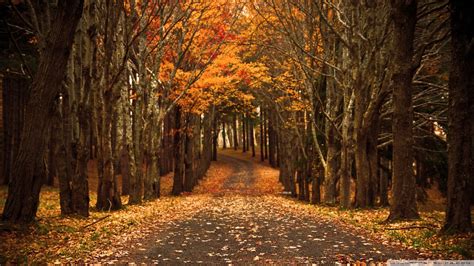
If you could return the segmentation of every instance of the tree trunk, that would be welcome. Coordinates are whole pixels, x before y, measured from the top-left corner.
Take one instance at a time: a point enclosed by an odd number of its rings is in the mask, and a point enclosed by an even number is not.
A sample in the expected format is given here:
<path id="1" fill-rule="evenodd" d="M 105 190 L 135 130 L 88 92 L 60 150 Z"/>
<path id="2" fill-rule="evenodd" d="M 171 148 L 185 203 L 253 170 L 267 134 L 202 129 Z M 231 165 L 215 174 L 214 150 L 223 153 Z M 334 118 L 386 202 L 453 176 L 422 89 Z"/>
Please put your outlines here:
<path id="1" fill-rule="evenodd" d="M 233 132 L 233 137 L 234 141 L 233 142 L 234 146 L 234 150 L 237 150 L 239 145 L 238 140 L 237 122 L 237 117 L 235 113 L 233 116 L 233 122 L 232 126 Z"/>
<path id="2" fill-rule="evenodd" d="M 138 183 L 139 181 L 137 175 L 138 172 L 137 167 L 140 167 L 140 163 L 137 162 L 136 157 L 136 153 L 134 147 L 135 136 L 134 131 L 134 119 L 130 115 L 131 111 L 129 99 L 128 94 L 128 86 L 125 91 L 121 91 L 121 96 L 119 104 L 122 105 L 121 109 L 123 120 L 123 138 L 125 139 L 123 148 L 124 152 L 124 157 L 122 168 L 122 182 L 127 182 L 121 186 L 127 185 L 127 190 L 122 190 L 122 195 L 126 192 L 128 196 L 129 194 L 128 204 L 134 204 L 140 202 L 140 192 L 138 189 Z M 135 110 L 133 110 L 133 116 L 135 116 Z M 135 107 L 135 102 L 133 106 Z"/>
<path id="3" fill-rule="evenodd" d="M 124 195 L 129 195 L 130 191 L 130 172 L 131 174 L 129 163 L 130 165 L 130 156 L 128 150 L 126 141 L 124 141 L 124 142 L 121 154 L 119 155 L 120 157 L 120 170 L 122 178 L 122 187 L 121 194 Z M 123 134 L 126 135 L 125 131 Z"/>
<path id="4" fill-rule="evenodd" d="M 246 135 L 247 128 L 246 125 L 246 119 L 245 115 L 242 115 L 242 151 L 245 153 L 248 149 Z"/>
<path id="5" fill-rule="evenodd" d="M 351 147 L 352 133 L 350 129 L 352 128 L 351 124 L 353 108 L 353 96 L 355 95 L 346 89 L 344 92 L 344 111 L 342 125 L 341 153 L 341 167 L 340 171 L 341 175 L 341 187 L 342 193 L 341 206 L 344 208 L 349 208 L 351 201 L 351 192 L 350 188 L 351 182 L 351 166 L 352 154 Z"/>
<path id="6" fill-rule="evenodd" d="M 162 146 L 161 150 L 162 150 L 160 158 L 160 173 L 162 176 L 167 174 L 171 171 L 173 164 L 173 156 L 169 156 L 172 154 L 172 147 L 173 137 L 171 131 L 173 127 L 173 121 L 172 117 L 173 113 L 172 111 L 165 116 L 163 124 L 163 129 Z"/>
<path id="7" fill-rule="evenodd" d="M 151 197 L 152 199 L 161 197 L 161 177 L 159 171 L 159 149 L 155 148 L 152 152 L 150 160 L 149 170 L 149 174 L 152 180 L 153 191 L 153 195 Z M 154 132 L 152 133 L 156 134 L 158 133 Z M 158 141 L 158 139 L 157 139 L 153 141 Z"/>
<path id="8" fill-rule="evenodd" d="M 337 129 L 334 124 L 338 114 L 341 96 L 337 93 L 334 80 L 323 78 L 322 81 L 326 83 L 326 111 L 329 117 L 325 120 L 325 137 L 327 149 L 326 158 L 325 178 L 324 187 L 324 203 L 332 205 L 336 204 L 336 187 L 338 179 L 339 159 L 340 148 Z"/>
<path id="9" fill-rule="evenodd" d="M 273 121 L 274 115 L 272 114 L 271 113 L 268 117 L 268 136 L 269 140 L 268 147 L 268 158 L 269 162 L 272 167 L 276 167 L 277 166 L 276 161 L 276 147 L 277 145 L 275 136 L 275 132 L 274 119 Z"/>
<path id="10" fill-rule="evenodd" d="M 449 83 L 448 151 L 448 191 L 445 223 L 442 230 L 447 233 L 467 232 L 472 231 L 472 226 L 470 208 L 470 196 L 473 192 L 474 180 L 474 120 L 474 48 L 472 42 L 474 38 L 474 22 L 472 14 L 474 13 L 474 3 L 470 1 L 458 1 L 450 0 L 451 18 L 451 31 L 452 59 Z"/>
<path id="11" fill-rule="evenodd" d="M 412 131 L 413 117 L 412 94 L 411 84 L 414 73 L 414 69 L 412 65 L 413 53 L 413 43 L 416 23 L 417 7 L 417 0 L 409 1 L 392 1 L 392 13 L 394 20 L 394 31 L 393 46 L 395 55 L 393 59 L 394 67 L 394 72 L 392 76 L 393 106 L 392 134 L 393 136 L 393 160 L 392 183 L 392 200 L 388 220 L 391 221 L 419 218 L 416 203 L 416 184 L 413 169 L 413 135 Z"/>
<path id="12" fill-rule="evenodd" d="M 226 131 L 229 144 L 229 148 L 231 148 L 235 146 L 234 143 L 233 132 L 232 128 L 231 123 L 225 123 Z"/>
<path id="13" fill-rule="evenodd" d="M 250 119 L 247 114 L 245 120 L 245 125 L 246 133 L 245 131 L 246 137 L 246 151 L 249 151 L 251 149 L 250 144 L 251 144 L 250 129 Z"/>
<path id="14" fill-rule="evenodd" d="M 356 207 L 361 208 L 374 207 L 375 203 L 375 191 L 374 189 L 377 178 L 377 132 L 377 123 L 373 123 L 368 131 L 356 130 L 355 145 L 356 145 L 355 152 L 356 172 L 357 176 L 356 185 Z"/>
<path id="15" fill-rule="evenodd" d="M 223 149 L 226 149 L 227 148 L 226 137 L 226 131 L 225 127 L 226 125 L 224 121 L 222 123 L 222 135 L 223 145 Z"/>
<path id="16" fill-rule="evenodd" d="M 91 117 L 91 109 L 81 104 L 78 110 L 79 126 L 80 124 L 79 134 L 79 138 L 76 146 L 77 158 L 75 170 L 72 180 L 72 198 L 74 211 L 78 214 L 85 217 L 89 216 L 89 202 L 88 169 L 88 164 L 90 157 L 88 143 L 89 145 L 90 132 L 90 122 L 89 117 Z M 86 81 L 86 86 L 90 89 L 89 85 L 87 85 L 88 81 Z"/>
<path id="17" fill-rule="evenodd" d="M 311 203 L 314 204 L 319 204 L 321 201 L 321 195 L 320 191 L 321 183 L 321 178 L 323 174 L 323 170 L 324 171 L 322 166 L 318 164 L 313 175 L 312 184 L 312 188 Z"/>
<path id="18" fill-rule="evenodd" d="M 217 161 L 218 139 L 218 132 L 219 134 L 218 127 L 218 121 L 217 117 L 214 116 L 213 120 L 212 121 L 212 157 L 212 161 Z"/>
<path id="19" fill-rule="evenodd" d="M 196 115 L 192 114 L 188 114 L 188 118 L 186 131 L 185 152 L 186 152 L 185 157 L 185 164 L 184 187 L 184 191 L 191 192 L 195 183 L 196 174 L 194 170 L 195 156 L 195 147 L 194 138 L 200 137 L 194 134 L 191 130 L 197 127 L 197 122 L 196 124 L 197 119 Z M 223 132 L 223 137 L 225 138 L 224 134 Z M 223 123 L 223 127 L 225 126 Z"/>
<path id="20" fill-rule="evenodd" d="M 260 107 L 260 161 L 263 162 L 265 158 L 264 157 L 264 131 L 263 126 L 264 122 L 263 115 L 263 110 L 261 106 Z"/>
<path id="21" fill-rule="evenodd" d="M 70 141 L 67 137 L 66 129 L 65 129 L 68 125 L 63 117 L 64 113 L 61 116 L 62 111 L 58 110 L 54 124 L 51 134 L 51 141 L 59 144 L 54 152 L 54 159 L 57 165 L 58 178 L 59 184 L 60 207 L 62 215 L 68 215 L 73 213 L 72 199 L 71 180 L 70 157 L 70 151 L 68 151 L 68 145 Z M 64 109 L 63 106 L 68 104 L 66 100 L 65 102 L 57 104 L 58 109 Z"/>
<path id="22" fill-rule="evenodd" d="M 379 156 L 379 173 L 380 177 L 379 180 L 380 184 L 379 182 L 380 206 L 384 207 L 389 206 L 388 195 L 388 185 L 389 187 L 388 181 L 388 177 L 389 173 L 387 164 L 386 162 L 387 160 L 381 156 Z"/>
<path id="23" fill-rule="evenodd" d="M 336 185 L 338 177 L 337 178 L 338 158 L 338 149 L 336 146 L 336 134 L 333 129 L 329 130 L 327 135 L 326 133 L 327 155 L 327 165 L 325 170 L 324 191 L 324 203 L 332 205 L 336 204 Z M 333 128 L 332 126 L 329 127 Z"/>
<path id="24" fill-rule="evenodd" d="M 212 106 L 205 114 L 203 120 L 203 148 L 201 160 L 200 165 L 200 176 L 204 176 L 205 173 L 209 167 L 212 159 L 212 144 L 213 140 L 212 133 L 212 125 L 214 117 L 214 108 L 216 108 Z"/>
<path id="25" fill-rule="evenodd" d="M 30 93 L 30 83 L 26 79 L 15 77 L 4 77 L 3 82 L 3 128 L 4 132 L 3 153 L 3 167 L 0 178 L 0 184 L 8 185 L 11 178 L 11 171 L 14 160 L 18 152 L 21 139 L 21 131 L 24 123 L 25 109 Z"/>
<path id="26" fill-rule="evenodd" d="M 130 195 L 129 199 L 128 204 L 136 204 L 141 203 L 142 199 L 143 181 L 143 155 L 144 155 L 142 147 L 143 139 L 143 128 L 142 124 L 143 114 L 143 100 L 137 100 L 133 102 L 133 120 L 129 123 L 131 127 L 130 130 L 130 143 L 127 145 L 130 149 L 130 168 L 131 172 L 130 177 Z M 126 112 L 127 108 L 123 111 Z"/>
<path id="27" fill-rule="evenodd" d="M 293 197 L 297 197 L 296 189 L 295 178 L 297 170 L 296 164 L 297 162 L 297 158 L 298 146 L 296 142 L 296 136 L 291 132 L 289 132 L 294 130 L 288 130 L 281 128 L 279 128 L 282 135 L 283 136 L 280 140 L 279 145 L 277 148 L 278 152 L 286 159 L 282 160 L 280 168 L 280 182 L 284 185 L 284 190 L 288 193 Z"/>
<path id="28" fill-rule="evenodd" d="M 181 107 L 177 106 L 176 105 L 175 109 L 174 146 L 174 159 L 175 163 L 174 172 L 172 194 L 175 195 L 179 195 L 183 192 L 184 172 L 184 141 L 185 135 L 183 134 L 182 121 Z"/>
<path id="29" fill-rule="evenodd" d="M 150 138 L 149 142 L 150 150 L 149 158 L 150 160 L 147 165 L 148 169 L 147 171 L 150 179 L 152 188 L 151 190 L 152 194 L 144 198 L 149 199 L 159 198 L 161 194 L 161 179 L 159 171 L 159 160 L 161 143 L 161 139 L 162 131 L 161 126 L 157 124 L 156 110 L 152 101 L 149 108 L 153 110 L 151 117 L 152 121 L 150 124 Z"/>
<path id="30" fill-rule="evenodd" d="M 275 152 L 276 152 L 275 159 L 276 167 L 278 167 L 280 166 L 281 158 L 280 145 L 280 135 L 278 131 L 274 131 L 275 145 L 276 145 Z"/>
<path id="31" fill-rule="evenodd" d="M 101 140 L 101 150 L 100 154 L 102 166 L 101 166 L 103 174 L 100 176 L 97 194 L 97 199 L 96 208 L 99 210 L 115 210 L 120 209 L 122 205 L 118 189 L 118 184 L 114 169 L 114 158 L 112 148 L 112 121 L 114 109 L 111 91 L 105 93 L 103 100 L 104 104 L 101 110 L 101 121 L 100 125 L 101 129 L 101 135 L 98 136 Z"/>
<path id="32" fill-rule="evenodd" d="M 294 172 L 293 174 L 290 167 L 291 159 L 287 157 L 287 159 L 283 161 L 280 167 L 280 171 L 279 180 L 282 184 L 284 188 L 284 192 L 287 193 L 293 194 L 292 185 L 292 181 L 294 177 Z M 282 150 L 281 153 L 288 156 L 287 152 L 289 153 L 290 149 L 291 149 L 289 145 L 285 141 L 285 143 L 281 145 Z"/>
<path id="33" fill-rule="evenodd" d="M 66 0 L 59 1 L 55 16 L 51 24 L 51 28 L 45 39 L 46 45 L 41 56 L 38 67 L 31 86 L 31 95 L 27 104 L 24 123 L 22 130 L 20 146 L 12 168 L 12 179 L 9 186 L 8 194 L 3 213 L 3 220 L 25 223 L 33 221 L 39 204 L 39 194 L 43 180 L 36 170 L 41 165 L 48 138 L 45 134 L 51 125 L 51 116 L 50 111 L 55 99 L 62 88 L 61 84 L 64 77 L 76 27 L 82 14 L 83 0 Z"/>
<path id="34" fill-rule="evenodd" d="M 128 147 L 127 131 L 129 121 L 130 113 L 128 95 L 128 87 L 125 82 L 124 86 L 120 92 L 120 98 L 117 104 L 117 113 L 118 121 L 117 132 L 118 140 L 120 143 L 120 147 L 117 151 L 116 161 L 118 161 L 119 168 L 118 170 L 121 175 L 122 186 L 121 187 L 121 196 L 129 195 L 130 191 L 130 156 Z"/>
<path id="35" fill-rule="evenodd" d="M 50 186 L 54 186 L 54 180 L 57 175 L 57 168 L 55 158 L 55 151 L 57 148 L 58 144 L 56 140 L 54 140 L 51 136 L 50 142 L 48 148 L 48 158 L 47 162 L 48 168 L 47 172 L 48 172 L 47 178 L 46 185 Z M 53 131 L 51 131 L 51 134 L 53 134 Z"/>
<path id="36" fill-rule="evenodd" d="M 306 164 L 302 158 L 299 158 L 299 164 L 300 164 L 298 168 L 297 173 L 298 192 L 298 199 L 302 201 L 304 201 L 306 198 L 307 193 L 309 193 L 310 192 L 306 190 L 306 174 L 307 176 L 306 169 Z"/>
<path id="37" fill-rule="evenodd" d="M 196 123 L 192 130 L 193 134 L 193 144 L 191 144 L 195 147 L 193 148 L 194 154 L 193 159 L 193 170 L 195 174 L 194 173 L 195 176 L 193 182 L 193 189 L 198 183 L 198 182 L 203 176 L 200 171 L 202 167 L 201 165 L 202 161 L 202 154 L 201 150 L 202 144 L 201 132 L 202 128 L 202 121 L 200 115 L 196 115 L 195 118 L 196 119 L 195 123 Z"/>
<path id="38" fill-rule="evenodd" d="M 263 136 L 264 140 L 263 141 L 264 159 L 268 159 L 268 111 L 265 111 L 261 114 L 263 114 Z"/>
<path id="39" fill-rule="evenodd" d="M 254 123 L 252 118 L 250 118 L 249 125 L 249 136 L 250 144 L 252 152 L 252 157 L 255 157 L 256 153 L 255 150 L 254 127 Z"/>
<path id="40" fill-rule="evenodd" d="M 305 195 L 304 199 L 306 202 L 310 202 L 310 189 L 311 175 L 310 166 L 308 162 L 309 161 L 306 161 L 304 167 L 304 185 Z"/>

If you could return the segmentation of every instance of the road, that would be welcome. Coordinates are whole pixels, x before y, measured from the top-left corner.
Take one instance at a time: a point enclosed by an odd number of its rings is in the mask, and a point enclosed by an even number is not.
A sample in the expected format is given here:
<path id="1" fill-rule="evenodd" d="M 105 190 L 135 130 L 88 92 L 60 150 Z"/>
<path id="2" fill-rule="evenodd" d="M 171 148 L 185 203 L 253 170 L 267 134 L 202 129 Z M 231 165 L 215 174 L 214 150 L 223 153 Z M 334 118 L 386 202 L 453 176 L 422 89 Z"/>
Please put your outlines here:
<path id="1" fill-rule="evenodd" d="M 261 194 L 254 186 L 256 179 L 255 169 L 262 166 L 253 162 L 226 155 L 220 155 L 219 160 L 232 167 L 232 173 L 224 182 L 220 191 L 213 193 L 207 203 L 198 213 L 184 219 L 168 224 L 158 232 L 150 234 L 136 243 L 130 243 L 130 249 L 106 259 L 111 262 L 157 263 L 166 265 L 187 264 L 258 264 L 262 263 L 295 264 L 329 263 L 339 261 L 384 261 L 388 259 L 414 259 L 418 256 L 411 252 L 370 240 L 329 220 L 310 217 L 294 212 L 286 211 L 287 205 L 282 206 L 281 202 L 292 201 L 281 196 Z"/>

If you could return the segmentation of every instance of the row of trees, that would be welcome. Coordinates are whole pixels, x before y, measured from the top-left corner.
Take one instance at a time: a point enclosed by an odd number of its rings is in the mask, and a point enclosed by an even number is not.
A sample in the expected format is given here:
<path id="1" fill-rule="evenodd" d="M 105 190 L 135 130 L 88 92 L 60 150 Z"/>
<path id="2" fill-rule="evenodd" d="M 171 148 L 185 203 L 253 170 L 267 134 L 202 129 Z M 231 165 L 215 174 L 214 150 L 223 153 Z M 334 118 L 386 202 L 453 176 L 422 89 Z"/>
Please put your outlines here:
<path id="1" fill-rule="evenodd" d="M 10 18 L 4 21 L 8 27 L 22 30 L 11 32 L 17 36 L 10 41 L 13 52 L 15 38 L 23 40 L 17 48 L 32 46 L 32 63 L 21 61 L 19 72 L 23 71 L 31 91 L 25 105 L 18 108 L 25 111 L 16 117 L 24 127 L 7 148 L 15 153 L 6 162 L 4 182 L 9 184 L 9 192 L 2 219 L 14 222 L 31 222 L 34 218 L 38 207 L 40 190 L 46 179 L 51 183 L 57 175 L 59 183 L 62 214 L 76 214 L 85 216 L 89 214 L 89 201 L 88 172 L 91 160 L 95 162 L 98 181 L 96 209 L 101 210 L 114 210 L 122 207 L 121 195 L 129 195 L 129 205 L 160 197 L 160 176 L 174 171 L 173 194 L 178 195 L 184 191 L 190 191 L 207 170 L 213 157 L 212 143 L 217 133 L 219 112 L 226 109 L 241 110 L 249 106 L 253 96 L 238 88 L 257 86 L 260 69 L 257 64 L 247 64 L 240 60 L 237 34 L 242 8 L 241 4 L 229 4 L 225 1 L 202 2 L 164 1 L 121 1 L 69 0 L 56 3 L 26 2 L 10 3 L 7 7 Z M 24 72 L 25 67 L 33 70 L 29 73 Z M 119 180 L 122 175 L 122 188 Z"/>
<path id="2" fill-rule="evenodd" d="M 289 194 L 306 201 L 360 208 L 387 205 L 391 188 L 390 221 L 417 218 L 416 198 L 423 198 L 423 191 L 415 188 L 425 186 L 429 177 L 447 185 L 448 204 L 446 231 L 462 231 L 471 229 L 470 207 L 472 186 L 472 90 L 472 51 L 469 13 L 473 6 L 462 1 L 336 1 L 272 0 L 240 2 L 216 1 L 95 1 L 70 0 L 54 4 L 23 2 L 8 4 L 12 21 L 6 21 L 8 28 L 27 36 L 23 41 L 34 47 L 36 64 L 31 63 L 22 56 L 18 59 L 24 75 L 31 77 L 31 92 L 25 105 L 20 141 L 8 146 L 14 151 L 9 169 L 9 193 L 3 216 L 5 220 L 28 222 L 34 218 L 38 204 L 40 189 L 47 173 L 43 158 L 47 157 L 49 172 L 59 176 L 62 212 L 88 215 L 89 201 L 87 166 L 91 159 L 96 160 L 99 179 L 96 207 L 102 211 L 121 208 L 120 194 L 129 194 L 129 204 L 159 197 L 160 175 L 174 171 L 173 195 L 191 190 L 217 156 L 218 135 L 222 132 L 223 146 L 230 140 L 233 147 L 256 154 L 256 143 L 263 160 L 267 158 L 272 166 L 280 167 L 280 180 Z M 122 188 L 118 187 L 118 172 L 122 177 Z M 18 44 L 12 41 L 12 50 L 20 50 Z"/>
<path id="3" fill-rule="evenodd" d="M 280 158 L 280 179 L 289 193 L 302 199 L 333 205 L 338 203 L 345 208 L 353 206 L 361 208 L 388 205 L 389 191 L 391 196 L 389 221 L 419 218 L 416 201 L 424 197 L 422 188 L 433 178 L 442 186 L 447 183 L 448 204 L 445 231 L 469 231 L 472 227 L 470 209 L 472 186 L 472 142 L 464 134 L 472 136 L 472 123 L 467 117 L 472 116 L 472 68 L 466 66 L 472 63 L 472 48 L 464 46 L 471 36 L 467 26 L 473 23 L 464 12 L 472 9 L 472 5 L 459 1 L 432 1 L 428 0 L 398 1 L 270 1 L 250 2 L 247 11 L 254 19 L 248 23 L 247 30 L 252 32 L 249 44 L 252 48 L 244 56 L 245 60 L 265 63 L 271 80 L 253 91 L 257 102 L 275 118 L 271 127 L 278 137 L 277 152 Z M 450 152 L 446 157 L 446 146 Z"/>

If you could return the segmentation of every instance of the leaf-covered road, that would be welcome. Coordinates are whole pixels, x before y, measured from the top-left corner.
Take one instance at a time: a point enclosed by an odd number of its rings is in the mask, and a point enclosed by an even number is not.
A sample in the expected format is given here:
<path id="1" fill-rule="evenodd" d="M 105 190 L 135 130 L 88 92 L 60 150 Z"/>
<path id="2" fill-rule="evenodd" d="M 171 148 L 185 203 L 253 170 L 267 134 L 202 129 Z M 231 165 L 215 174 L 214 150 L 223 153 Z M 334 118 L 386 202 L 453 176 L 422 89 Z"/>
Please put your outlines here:
<path id="1" fill-rule="evenodd" d="M 127 245 L 128 250 L 119 250 L 104 260 L 110 262 L 124 262 L 172 264 L 192 263 L 215 264 L 279 263 L 316 263 L 357 260 L 373 260 L 378 261 L 399 258 L 417 258 L 416 254 L 369 240 L 331 221 L 309 215 L 298 209 L 293 209 L 294 201 L 281 196 L 265 193 L 259 189 L 256 168 L 265 166 L 222 154 L 218 159 L 231 167 L 232 172 L 222 183 L 218 190 L 210 189 L 210 197 L 198 211 L 186 218 L 172 222 L 141 239 L 136 239 Z"/>

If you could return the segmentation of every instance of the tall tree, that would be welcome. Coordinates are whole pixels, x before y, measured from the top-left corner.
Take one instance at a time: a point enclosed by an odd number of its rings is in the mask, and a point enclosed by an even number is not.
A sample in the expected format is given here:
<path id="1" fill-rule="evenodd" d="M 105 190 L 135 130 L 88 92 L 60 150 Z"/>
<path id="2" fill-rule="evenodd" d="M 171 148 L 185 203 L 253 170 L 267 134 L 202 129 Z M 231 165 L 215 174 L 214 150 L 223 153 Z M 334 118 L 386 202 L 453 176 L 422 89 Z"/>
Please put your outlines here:
<path id="1" fill-rule="evenodd" d="M 184 147 L 185 149 L 184 141 L 185 143 L 185 132 L 183 132 L 183 123 L 182 112 L 181 107 L 177 106 L 175 108 L 175 121 L 173 149 L 174 149 L 174 159 L 175 163 L 174 168 L 173 187 L 172 192 L 173 195 L 179 195 L 183 192 L 184 188 L 184 174 L 185 169 L 184 168 L 185 152 Z"/>
<path id="2" fill-rule="evenodd" d="M 452 48 L 451 69 L 449 81 L 448 150 L 448 195 L 445 224 L 442 230 L 447 233 L 465 232 L 472 231 L 472 227 L 470 207 L 470 197 L 473 191 L 474 177 L 474 99 L 474 30 L 474 16 L 474 5 L 473 1 L 450 0 L 451 20 L 451 44 Z"/>
<path id="3" fill-rule="evenodd" d="M 226 149 L 227 148 L 226 137 L 226 131 L 225 126 L 226 126 L 225 122 L 226 121 L 222 121 L 222 135 L 223 145 L 223 149 Z M 224 120 L 224 118 L 222 119 Z"/>
<path id="4" fill-rule="evenodd" d="M 391 2 L 393 23 L 394 29 L 393 46 L 394 56 L 393 60 L 394 68 L 391 85 L 393 93 L 393 119 L 392 123 L 393 145 L 392 200 L 388 220 L 392 221 L 397 220 L 420 218 L 416 206 L 416 186 L 413 168 L 413 135 L 412 131 L 413 117 L 412 94 L 412 80 L 416 69 L 412 62 L 414 51 L 413 45 L 417 18 L 417 0 L 393 0 Z"/>
<path id="5" fill-rule="evenodd" d="M 239 136 L 237 128 L 237 115 L 235 114 L 232 115 L 232 120 L 233 142 L 234 150 L 237 150 L 238 148 L 238 138 Z"/>
<path id="6" fill-rule="evenodd" d="M 58 2 L 54 16 L 51 21 L 51 27 L 44 40 L 46 45 L 42 49 L 39 64 L 31 86 L 31 95 L 26 106 L 24 125 L 22 129 L 20 147 L 12 168 L 12 176 L 7 199 L 3 213 L 3 219 L 12 222 L 30 222 L 34 219 L 39 203 L 39 194 L 43 181 L 37 170 L 40 166 L 47 143 L 47 132 L 51 124 L 51 117 L 50 112 L 55 99 L 62 89 L 62 82 L 64 78 L 67 64 L 77 25 L 82 14 L 84 0 L 67 0 Z"/>

